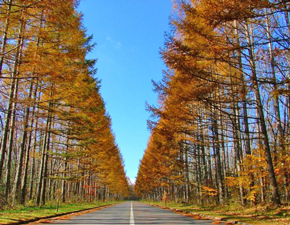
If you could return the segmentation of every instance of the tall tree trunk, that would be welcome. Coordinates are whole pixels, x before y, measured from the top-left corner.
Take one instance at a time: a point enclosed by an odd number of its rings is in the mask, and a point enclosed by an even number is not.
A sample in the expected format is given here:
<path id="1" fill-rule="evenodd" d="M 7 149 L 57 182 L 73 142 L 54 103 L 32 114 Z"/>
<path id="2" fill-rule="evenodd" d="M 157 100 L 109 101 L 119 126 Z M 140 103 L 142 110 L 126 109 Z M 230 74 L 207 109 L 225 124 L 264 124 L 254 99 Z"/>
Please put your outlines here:
<path id="1" fill-rule="evenodd" d="M 12 105 L 12 109 L 11 109 L 13 112 L 11 122 L 9 140 L 9 144 L 7 154 L 6 166 L 5 183 L 5 192 L 4 190 L 5 195 L 5 199 L 8 200 L 8 197 L 10 193 L 11 185 L 11 161 L 14 141 L 14 133 L 15 133 L 14 129 L 16 117 L 16 99 L 15 99 Z M 18 84 L 19 80 L 17 78 L 16 85 L 14 96 L 17 96 Z"/>
<path id="2" fill-rule="evenodd" d="M 3 26 L 4 27 L 1 46 L 0 53 L 1 57 L 0 58 L 0 78 L 2 78 L 2 72 L 6 50 L 7 41 L 8 37 L 8 33 L 10 22 L 10 17 L 12 5 L 13 0 L 8 0 L 7 5 L 7 10 L 5 22 Z"/>
<path id="3" fill-rule="evenodd" d="M 0 157 L 0 181 L 2 176 L 3 171 L 2 169 L 7 148 L 8 137 L 10 137 L 8 148 L 8 159 L 6 171 L 5 188 L 5 197 L 7 200 L 10 190 L 10 175 L 11 177 L 10 171 L 11 165 L 10 165 L 14 139 L 15 120 L 16 116 L 17 94 L 18 96 L 19 69 L 21 62 L 23 47 L 24 43 L 25 23 L 27 23 L 22 19 L 19 29 L 18 33 L 17 46 L 15 57 L 15 61 L 13 67 L 12 76 L 12 80 L 11 84 L 10 91 L 9 101 L 5 127 L 2 141 Z M 23 10 L 21 16 L 23 19 Z"/>
<path id="4" fill-rule="evenodd" d="M 12 73 L 11 79 L 12 79 L 10 87 L 10 91 L 8 104 L 6 120 L 5 121 L 5 125 L 2 138 L 0 153 L 0 181 L 2 176 L 3 170 L 2 170 L 6 152 L 7 148 L 7 144 L 9 135 L 7 134 L 12 134 L 14 127 L 11 127 L 12 122 L 11 124 L 13 113 L 13 111 L 16 110 L 16 105 L 15 107 L 16 102 L 17 92 L 18 78 L 19 68 L 21 61 L 22 52 L 23 48 L 24 38 L 23 36 L 25 31 L 25 22 L 23 19 L 22 21 L 19 28 L 17 46 L 15 57 L 15 60 Z"/>
<path id="5" fill-rule="evenodd" d="M 40 205 L 41 201 L 43 185 L 43 182 L 45 162 L 46 158 L 45 157 L 47 153 L 46 151 L 47 149 L 49 130 L 50 118 L 50 113 L 48 113 L 46 124 L 46 127 L 43 135 L 42 146 L 42 150 L 41 161 L 39 167 L 39 172 L 37 185 L 36 202 L 37 205 Z"/>
<path id="6" fill-rule="evenodd" d="M 67 157 L 65 157 L 64 168 L 63 176 L 62 185 L 62 191 L 61 189 L 62 193 L 62 202 L 65 203 L 66 201 L 66 182 L 65 177 L 67 176 L 66 172 L 67 174 L 67 168 L 68 164 Z"/>
<path id="7" fill-rule="evenodd" d="M 252 35 L 248 24 L 246 24 L 245 27 L 247 41 L 249 45 L 248 49 L 249 53 L 250 66 L 252 74 L 252 77 L 251 77 L 255 94 L 255 98 L 257 110 L 259 117 L 261 127 L 261 131 L 263 138 L 264 144 L 264 148 L 270 179 L 270 185 L 272 190 L 272 194 L 273 202 L 276 204 L 281 204 L 280 199 L 279 190 L 278 192 L 278 187 L 274 170 L 273 162 L 271 154 L 271 150 L 269 140 L 264 114 L 262 101 L 261 98 L 259 85 L 257 75 L 254 54 L 254 49 L 252 39 Z"/>
<path id="8" fill-rule="evenodd" d="M 23 204 L 25 203 L 26 194 L 27 180 L 28 172 L 31 147 L 32 140 L 33 134 L 34 133 L 32 129 L 34 126 L 35 120 L 35 116 L 36 104 L 35 106 L 36 101 L 37 89 L 38 83 L 35 84 L 34 96 L 33 98 L 34 100 L 31 117 L 31 120 L 30 125 L 31 129 L 29 133 L 28 143 L 27 144 L 26 151 L 24 172 L 21 184 L 21 196 L 20 203 Z M 31 92 L 33 88 L 33 81 L 31 84 Z M 26 110 L 28 110 L 26 113 L 30 114 L 29 109 Z M 35 136 L 37 132 L 35 130 Z M 31 97 L 32 96 L 28 97 L 31 98 Z M 26 130 L 28 128 L 27 126 Z M 37 126 L 37 123 L 36 124 Z M 36 126 L 35 127 L 36 129 Z"/>
<path id="9" fill-rule="evenodd" d="M 31 128 L 30 134 L 28 139 L 28 143 L 26 148 L 25 165 L 23 177 L 21 187 L 21 194 L 20 203 L 23 204 L 25 203 L 26 191 L 27 182 L 28 170 L 30 155 L 30 151 L 33 131 L 32 130 L 35 120 L 36 102 L 38 90 L 39 81 L 38 78 L 32 78 L 30 85 L 30 89 L 28 99 L 28 104 L 32 104 L 31 126 L 30 124 Z M 22 144 L 27 141 L 26 140 L 27 132 L 30 116 L 30 105 L 28 105 L 26 109 L 25 115 L 26 115 L 24 123 L 24 131 L 22 140 Z M 40 45 L 40 37 L 42 30 L 44 22 L 43 17 L 43 10 L 41 13 L 41 18 L 39 24 L 38 36 L 36 45 L 36 49 L 34 56 L 35 60 L 38 56 L 38 49 Z M 33 76 L 37 76 L 35 67 L 34 69 L 33 67 L 32 72 Z M 35 136 L 37 132 L 35 130 Z M 31 103 L 32 101 L 33 99 L 33 103 Z M 35 86 L 34 88 L 32 87 Z"/>
<path id="10" fill-rule="evenodd" d="M 239 78 L 241 82 L 241 96 L 243 112 L 243 122 L 245 127 L 244 130 L 246 138 L 245 143 L 245 153 L 247 154 L 251 154 L 250 134 L 249 126 L 248 115 L 247 98 L 246 98 L 248 90 L 247 92 L 247 89 L 246 82 L 243 70 L 242 57 L 242 55 L 240 43 L 240 39 L 239 34 L 237 21 L 235 19 L 234 24 L 234 31 L 236 40 L 238 47 L 237 55 L 238 61 Z"/>
<path id="11" fill-rule="evenodd" d="M 47 134 L 46 144 L 45 146 L 46 148 L 44 156 L 43 174 L 42 184 L 42 188 L 40 194 L 41 194 L 40 198 L 41 200 L 41 204 L 44 205 L 45 205 L 46 199 L 46 192 L 47 174 L 48 162 L 49 154 L 50 144 L 50 140 L 51 132 L 50 132 L 52 125 L 52 118 L 51 111 L 52 103 L 50 103 L 49 111 L 48 116 L 49 114 L 49 119 L 48 117 L 49 122 Z"/>
<path id="12" fill-rule="evenodd" d="M 224 192 L 223 181 L 222 170 L 220 154 L 219 132 L 219 131 L 217 119 L 217 113 L 215 109 L 212 109 L 212 124 L 213 146 L 215 157 L 216 169 L 217 185 L 218 189 L 218 193 L 219 203 L 223 203 L 224 199 Z"/>
<path id="13" fill-rule="evenodd" d="M 34 179 L 35 175 L 36 157 L 37 139 L 38 129 L 37 131 L 39 120 L 36 116 L 35 129 L 33 140 L 33 155 L 31 168 L 30 175 L 29 195 L 29 199 L 32 199 L 33 195 Z M 35 112 L 36 102 L 34 102 L 33 112 L 35 113 Z M 37 93 L 33 93 L 35 94 L 35 99 L 39 98 L 38 99 L 39 101 L 40 96 L 37 97 Z M 32 118 L 34 118 L 33 116 Z"/>
<path id="14" fill-rule="evenodd" d="M 278 140 L 279 146 L 283 152 L 284 153 L 285 152 L 284 147 L 285 149 L 284 142 L 284 134 L 281 119 L 279 102 L 279 98 L 277 93 L 278 91 L 277 81 L 276 77 L 275 66 L 275 60 L 273 52 L 273 46 L 271 33 L 270 28 L 270 22 L 268 12 L 266 8 L 265 10 L 266 21 L 266 25 L 267 37 L 269 42 L 268 46 L 270 59 L 271 71 L 273 85 L 274 97 L 274 109 L 276 122 L 278 130 Z"/>
<path id="15" fill-rule="evenodd" d="M 23 129 L 22 139 L 19 154 L 19 162 L 17 167 L 15 180 L 13 193 L 14 192 L 13 202 L 16 200 L 23 204 L 25 200 L 23 198 L 21 188 L 21 178 L 23 166 L 23 162 L 24 164 L 24 169 L 23 180 L 24 184 L 22 185 L 26 186 L 26 180 L 28 168 L 29 153 L 30 149 L 31 139 L 27 144 L 27 137 L 29 125 L 30 115 L 30 106 L 27 106 L 24 116 Z M 33 91 L 33 82 L 31 81 L 28 99 L 29 104 L 30 104 Z M 25 151 L 26 153 L 26 157 L 24 157 L 25 155 Z"/>

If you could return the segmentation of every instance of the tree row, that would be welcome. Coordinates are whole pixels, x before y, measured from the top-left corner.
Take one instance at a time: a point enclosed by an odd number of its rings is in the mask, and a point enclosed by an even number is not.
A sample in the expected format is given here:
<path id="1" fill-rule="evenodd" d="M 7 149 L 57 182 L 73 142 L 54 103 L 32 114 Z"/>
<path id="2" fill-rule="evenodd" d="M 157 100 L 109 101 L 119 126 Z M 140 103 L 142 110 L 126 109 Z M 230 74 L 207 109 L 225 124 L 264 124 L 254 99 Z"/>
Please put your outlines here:
<path id="1" fill-rule="evenodd" d="M 140 166 L 135 187 L 137 193 L 145 199 L 160 200 L 164 195 L 175 201 L 192 202 L 203 204 L 220 204 L 232 201 L 239 202 L 244 205 L 248 203 L 256 204 L 271 201 L 277 204 L 289 201 L 289 124 L 290 120 L 289 75 L 289 57 L 290 31 L 289 2 L 281 0 L 266 1 L 238 0 L 193 0 L 189 1 L 175 1 L 171 23 L 172 32 L 166 36 L 165 47 L 160 51 L 167 68 L 161 82 L 154 82 L 155 89 L 159 94 L 159 107 L 147 106 L 153 114 L 148 126 L 153 130 Z"/>
<path id="2" fill-rule="evenodd" d="M 0 130 L 0 205 L 8 205 L 32 203 L 42 205 L 49 201 L 85 201 L 118 199 L 127 195 L 129 190 L 122 158 L 111 129 L 111 120 L 106 112 L 104 102 L 99 93 L 100 83 L 94 77 L 95 71 L 94 66 L 95 60 L 87 60 L 86 56 L 93 46 L 90 42 L 91 38 L 86 36 L 81 19 L 81 14 L 76 11 L 77 1 L 73 0 L 1 0 L 0 5 Z"/>

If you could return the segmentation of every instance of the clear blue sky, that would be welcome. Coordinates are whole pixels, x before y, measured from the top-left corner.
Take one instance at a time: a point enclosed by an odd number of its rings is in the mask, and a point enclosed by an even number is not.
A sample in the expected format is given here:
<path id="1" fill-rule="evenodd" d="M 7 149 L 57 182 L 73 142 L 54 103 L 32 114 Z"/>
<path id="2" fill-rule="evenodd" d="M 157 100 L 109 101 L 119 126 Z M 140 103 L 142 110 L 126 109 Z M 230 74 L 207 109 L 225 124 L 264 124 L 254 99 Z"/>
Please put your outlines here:
<path id="1" fill-rule="evenodd" d="M 106 104 L 106 108 L 112 119 L 112 128 L 125 163 L 125 168 L 127 175 L 131 180 L 135 180 L 138 170 L 139 162 L 144 153 L 150 133 L 146 122 L 150 115 L 145 109 L 145 101 L 156 105 L 157 98 L 156 94 L 152 91 L 152 79 L 158 81 L 162 79 L 162 71 L 165 67 L 159 53 L 160 47 L 163 47 L 164 39 L 164 32 L 169 31 L 169 18 L 172 4 L 171 0 L 82 0 L 78 8 L 83 14 L 84 18 L 83 23 L 87 30 L 87 35 L 93 34 L 94 38 L 93 40 L 97 45 L 88 58 L 98 58 L 96 66 L 98 70 L 97 77 L 102 80 L 100 92 Z"/>

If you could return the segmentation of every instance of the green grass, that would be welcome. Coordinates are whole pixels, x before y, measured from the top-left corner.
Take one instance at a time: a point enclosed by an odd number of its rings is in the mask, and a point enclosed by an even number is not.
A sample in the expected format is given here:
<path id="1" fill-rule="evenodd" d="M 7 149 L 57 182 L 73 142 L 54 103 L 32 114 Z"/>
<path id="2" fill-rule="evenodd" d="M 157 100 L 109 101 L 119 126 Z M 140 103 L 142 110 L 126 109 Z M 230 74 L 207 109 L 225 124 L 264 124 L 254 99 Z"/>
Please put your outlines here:
<path id="1" fill-rule="evenodd" d="M 168 207 L 181 210 L 188 212 L 199 214 L 207 216 L 213 216 L 219 218 L 225 218 L 229 220 L 233 220 L 256 225 L 285 225 L 290 224 L 290 207 L 286 206 L 282 206 L 278 208 L 271 205 L 261 205 L 245 207 L 238 205 L 234 203 L 226 205 L 216 206 L 209 206 L 187 205 L 181 204 L 168 202 L 165 206 L 165 202 L 144 202 L 150 204 L 164 207 Z"/>
<path id="2" fill-rule="evenodd" d="M 9 209 L 2 211 L 0 211 L 0 224 L 11 224 L 22 221 L 25 221 L 37 218 L 43 218 L 49 216 L 57 215 L 65 213 L 72 212 L 80 210 L 87 209 L 100 206 L 116 203 L 116 202 L 94 202 L 90 203 L 68 204 L 63 204 L 59 206 L 58 211 L 57 213 L 56 208 L 56 204 L 54 203 L 50 203 L 44 206 L 39 207 L 33 206 L 26 206 L 28 207 L 21 206 L 17 206 L 13 209 Z"/>

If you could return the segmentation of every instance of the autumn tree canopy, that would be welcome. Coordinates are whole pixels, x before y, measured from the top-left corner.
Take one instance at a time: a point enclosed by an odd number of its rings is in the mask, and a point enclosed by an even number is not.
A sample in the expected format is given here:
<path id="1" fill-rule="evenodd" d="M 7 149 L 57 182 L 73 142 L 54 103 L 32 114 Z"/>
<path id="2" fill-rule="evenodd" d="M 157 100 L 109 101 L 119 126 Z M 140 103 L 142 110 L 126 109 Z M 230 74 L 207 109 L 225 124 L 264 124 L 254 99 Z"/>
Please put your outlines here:
<path id="1" fill-rule="evenodd" d="M 64 202 L 69 200 L 73 201 L 119 199 L 128 195 L 129 189 L 122 158 L 111 129 L 111 120 L 105 109 L 105 104 L 99 93 L 100 83 L 95 76 L 96 70 L 94 66 L 95 60 L 90 60 L 86 58 L 88 52 L 92 50 L 91 37 L 87 36 L 82 24 L 82 15 L 76 11 L 77 0 L 1 0 L 0 5 L 0 84 L 1 88 L 0 97 L 0 133 L 1 137 L 0 156 L 0 200 L 9 204 L 19 203 L 24 204 L 28 201 L 33 201 L 39 205 L 53 199 L 60 199 Z"/>
<path id="2" fill-rule="evenodd" d="M 175 201 L 203 203 L 222 203 L 234 199 L 243 204 L 271 201 L 277 204 L 289 200 L 289 112 L 289 42 L 290 32 L 289 3 L 285 1 L 240 1 L 193 0 L 189 1 L 175 1 L 174 12 L 171 18 L 172 33 L 166 35 L 165 45 L 161 53 L 167 69 L 161 82 L 154 82 L 155 89 L 159 94 L 159 107 L 147 106 L 155 118 L 148 122 L 152 130 L 151 137 L 140 165 L 135 188 L 137 193 L 144 198 L 159 200 L 167 193 Z"/>

